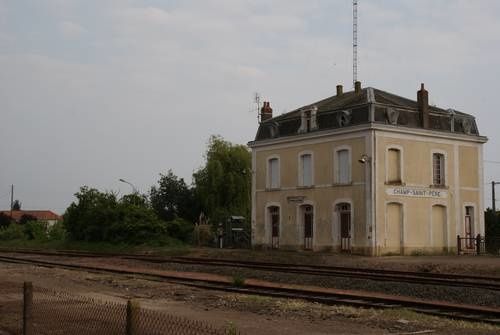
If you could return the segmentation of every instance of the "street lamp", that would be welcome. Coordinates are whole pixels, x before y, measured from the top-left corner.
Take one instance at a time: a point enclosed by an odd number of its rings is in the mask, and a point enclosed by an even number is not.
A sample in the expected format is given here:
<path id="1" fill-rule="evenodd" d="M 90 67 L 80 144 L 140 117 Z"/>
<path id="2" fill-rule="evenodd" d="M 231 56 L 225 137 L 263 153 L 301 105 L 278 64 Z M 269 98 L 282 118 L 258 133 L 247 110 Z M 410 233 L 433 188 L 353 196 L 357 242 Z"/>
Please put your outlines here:
<path id="1" fill-rule="evenodd" d="M 370 157 L 365 154 L 364 153 L 358 161 L 363 164 L 365 164 L 365 163 L 370 161 Z"/>
<path id="2" fill-rule="evenodd" d="M 139 194 L 138 189 L 131 183 L 121 178 L 120 177 L 119 181 L 127 184 L 131 186 L 134 194 Z"/>
<path id="3" fill-rule="evenodd" d="M 364 181 L 363 185 L 365 196 L 365 211 L 366 219 L 369 223 L 368 230 L 368 239 L 371 239 L 373 250 L 375 250 L 376 244 L 376 226 L 374 227 L 372 226 L 373 202 L 372 200 L 374 195 L 371 194 L 372 191 L 371 184 L 372 179 L 371 175 L 372 169 L 370 164 L 372 160 L 371 157 L 366 154 L 362 154 L 358 161 L 359 163 L 364 165 L 365 174 L 364 177 Z M 371 208 L 366 208 L 369 202 Z"/>

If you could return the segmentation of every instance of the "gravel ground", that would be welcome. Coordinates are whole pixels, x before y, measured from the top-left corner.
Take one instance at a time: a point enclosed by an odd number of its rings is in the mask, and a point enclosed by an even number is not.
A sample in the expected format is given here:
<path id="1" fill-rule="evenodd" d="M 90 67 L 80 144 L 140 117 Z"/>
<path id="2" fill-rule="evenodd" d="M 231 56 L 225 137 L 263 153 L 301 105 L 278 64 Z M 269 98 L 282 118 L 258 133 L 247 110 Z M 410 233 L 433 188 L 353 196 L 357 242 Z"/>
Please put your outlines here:
<path id="1" fill-rule="evenodd" d="M 232 277 L 251 278 L 275 282 L 318 286 L 331 288 L 377 292 L 388 294 L 446 301 L 458 303 L 500 307 L 500 291 L 469 288 L 438 286 L 408 283 L 404 283 L 340 277 L 320 276 L 293 274 L 240 268 L 220 267 L 185 264 L 168 263 L 158 264 L 150 264 L 138 261 L 128 261 L 134 263 L 138 266 L 148 266 L 156 269 L 171 270 L 189 272 L 201 272 L 218 274 Z"/>
<path id="2" fill-rule="evenodd" d="M 109 274 L 91 273 L 83 271 L 39 267 L 27 265 L 0 263 L 0 334 L 14 320 L 13 315 L 20 315 L 20 308 L 16 311 L 9 307 L 8 302 L 21 297 L 21 282 L 30 280 L 36 286 L 109 301 L 121 301 L 132 298 L 136 299 L 144 306 L 178 316 L 209 323 L 223 328 L 232 323 L 243 334 L 295 335 L 362 334 L 433 334 L 454 335 L 458 334 L 479 335 L 498 334 L 500 328 L 487 325 L 432 317 L 400 309 L 383 310 L 361 309 L 343 306 L 330 306 L 293 299 L 280 299 L 197 289 L 167 282 L 156 282 L 128 276 Z M 107 262 L 123 266 L 122 261 L 108 259 Z M 88 261 L 89 265 L 92 260 L 88 259 L 80 262 Z"/>
<path id="3" fill-rule="evenodd" d="M 376 292 L 394 295 L 445 301 L 457 303 L 496 307 L 500 307 L 500 291 L 486 290 L 482 289 L 428 285 L 363 279 L 339 277 L 306 275 L 267 271 L 242 268 L 211 266 L 171 263 L 152 263 L 141 261 L 116 258 L 70 258 L 71 264 L 98 265 L 112 264 L 122 266 L 136 270 L 147 269 L 210 273 L 232 277 L 239 277 L 245 279 L 256 279 L 282 283 L 317 286 L 340 289 Z M 53 257 L 30 255 L 21 256 L 27 258 L 67 262 L 68 257 Z"/>

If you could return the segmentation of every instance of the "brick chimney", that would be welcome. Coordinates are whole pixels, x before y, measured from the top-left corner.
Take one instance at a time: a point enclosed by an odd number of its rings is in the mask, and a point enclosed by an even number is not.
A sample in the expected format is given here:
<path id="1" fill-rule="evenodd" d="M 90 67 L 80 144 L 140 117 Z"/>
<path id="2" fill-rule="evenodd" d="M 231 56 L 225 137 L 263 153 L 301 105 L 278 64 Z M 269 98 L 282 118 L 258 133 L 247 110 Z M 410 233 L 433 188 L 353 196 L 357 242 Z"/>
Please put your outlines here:
<path id="1" fill-rule="evenodd" d="M 270 102 L 268 102 L 264 101 L 260 113 L 261 111 L 261 122 L 263 122 L 273 117 L 272 114 L 273 110 L 270 106 Z"/>
<path id="2" fill-rule="evenodd" d="M 343 86 L 341 85 L 337 85 L 336 88 L 336 95 L 339 96 L 343 94 Z"/>
<path id="3" fill-rule="evenodd" d="M 423 128 L 428 129 L 429 127 L 429 112 L 428 95 L 428 91 L 426 91 L 424 87 L 424 83 L 421 83 L 421 88 L 417 93 L 417 106 Z"/>
<path id="4" fill-rule="evenodd" d="M 355 84 L 355 93 L 358 94 L 361 92 L 361 83 L 360 81 L 356 81 Z"/>

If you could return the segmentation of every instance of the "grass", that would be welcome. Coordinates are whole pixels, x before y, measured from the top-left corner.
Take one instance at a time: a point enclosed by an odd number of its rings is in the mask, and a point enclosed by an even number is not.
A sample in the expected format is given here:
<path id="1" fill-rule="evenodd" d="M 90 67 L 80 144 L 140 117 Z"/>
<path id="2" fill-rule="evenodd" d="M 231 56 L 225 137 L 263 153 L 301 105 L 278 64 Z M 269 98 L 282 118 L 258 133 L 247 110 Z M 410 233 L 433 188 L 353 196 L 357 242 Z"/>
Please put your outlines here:
<path id="1" fill-rule="evenodd" d="M 250 295 L 234 295 L 227 297 L 231 302 L 249 306 L 248 309 L 259 309 L 271 311 L 276 310 L 285 313 L 304 315 L 305 313 L 315 319 L 327 319 L 335 317 L 340 317 L 359 320 L 361 322 L 366 321 L 368 324 L 374 320 L 392 323 L 397 323 L 401 320 L 406 320 L 422 328 L 443 329 L 450 328 L 463 330 L 464 329 L 493 331 L 500 332 L 500 327 L 482 323 L 477 323 L 458 320 L 447 319 L 415 312 L 404 308 L 396 309 L 370 309 L 358 308 L 350 306 L 337 305 L 329 306 L 297 299 L 283 299 Z"/>
<path id="2" fill-rule="evenodd" d="M 227 335 L 235 335 L 239 334 L 239 332 L 236 326 L 232 321 L 228 321 L 227 323 L 226 332 Z"/>
<path id="3" fill-rule="evenodd" d="M 232 279 L 232 281 L 233 285 L 237 287 L 241 287 L 245 285 L 245 278 L 242 276 L 238 274 L 235 274 Z"/>
<path id="4" fill-rule="evenodd" d="M 28 240 L 22 239 L 24 240 L 16 240 L 0 241 L 0 248 L 25 248 L 32 249 L 55 250 L 66 250 L 85 251 L 101 253 L 148 253 L 168 256 L 169 255 L 183 255 L 189 253 L 190 249 L 189 246 L 181 243 L 176 240 L 168 241 L 165 243 L 155 243 L 136 245 L 121 243 L 115 244 L 107 242 L 92 242 L 78 241 L 56 240 L 50 241 Z"/>

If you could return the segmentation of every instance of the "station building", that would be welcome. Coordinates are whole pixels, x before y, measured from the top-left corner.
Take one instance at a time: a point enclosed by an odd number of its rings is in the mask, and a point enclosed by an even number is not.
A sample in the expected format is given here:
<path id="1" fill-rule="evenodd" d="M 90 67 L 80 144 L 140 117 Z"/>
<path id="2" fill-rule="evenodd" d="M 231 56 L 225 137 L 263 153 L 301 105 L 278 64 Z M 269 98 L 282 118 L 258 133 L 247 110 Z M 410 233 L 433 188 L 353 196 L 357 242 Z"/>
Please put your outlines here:
<path id="1" fill-rule="evenodd" d="M 483 145 L 488 139 L 479 135 L 474 116 L 451 109 L 444 109 L 429 105 L 427 92 L 422 84 L 415 101 L 373 88 L 362 88 L 360 83 L 356 81 L 354 91 L 343 92 L 342 86 L 338 85 L 336 95 L 275 117 L 269 102 L 265 102 L 261 110 L 261 121 L 254 141 L 248 143 L 252 150 L 252 243 L 253 247 L 341 251 L 372 255 L 454 252 L 456 248 L 456 236 L 473 236 L 484 233 L 483 204 Z"/>

